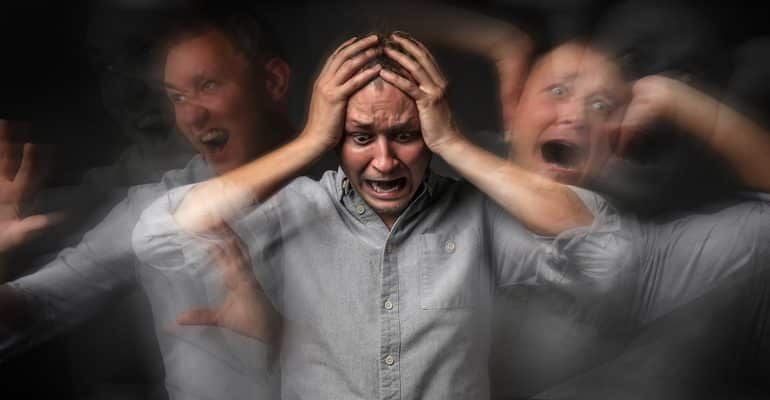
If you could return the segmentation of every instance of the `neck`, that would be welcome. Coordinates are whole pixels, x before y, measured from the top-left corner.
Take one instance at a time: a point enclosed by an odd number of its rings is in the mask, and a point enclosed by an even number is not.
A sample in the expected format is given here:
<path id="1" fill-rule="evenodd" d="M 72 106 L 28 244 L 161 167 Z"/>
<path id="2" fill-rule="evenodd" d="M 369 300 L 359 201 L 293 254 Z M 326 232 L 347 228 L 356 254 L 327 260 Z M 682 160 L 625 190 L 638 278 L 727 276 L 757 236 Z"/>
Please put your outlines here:
<path id="1" fill-rule="evenodd" d="M 392 230 L 393 227 L 396 221 L 398 216 L 388 215 L 379 215 L 379 216 L 388 229 L 388 230 Z"/>

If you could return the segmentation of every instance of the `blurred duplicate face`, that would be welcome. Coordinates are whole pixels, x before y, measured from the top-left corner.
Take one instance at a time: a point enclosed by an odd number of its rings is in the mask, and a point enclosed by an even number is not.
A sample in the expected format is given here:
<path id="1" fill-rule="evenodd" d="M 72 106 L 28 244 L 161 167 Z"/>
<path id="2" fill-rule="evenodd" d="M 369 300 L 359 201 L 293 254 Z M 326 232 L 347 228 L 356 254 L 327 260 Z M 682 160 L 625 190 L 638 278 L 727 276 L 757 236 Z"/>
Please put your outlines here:
<path id="1" fill-rule="evenodd" d="M 414 101 L 394 86 L 378 79 L 363 88 L 349 99 L 345 122 L 345 133 L 342 139 L 340 156 L 342 169 L 346 174 L 351 185 L 363 199 L 380 217 L 386 225 L 391 226 L 408 205 L 422 183 L 432 155 L 423 140 L 420 129 L 419 115 Z"/>
<path id="2" fill-rule="evenodd" d="M 173 105 L 177 128 L 217 173 L 224 173 L 249 161 L 280 143 L 281 139 L 270 127 L 270 110 L 275 109 L 275 101 L 266 94 L 266 80 L 264 72 L 253 66 L 230 42 L 222 32 L 212 29 L 198 35 L 184 38 L 170 48 L 166 58 L 164 73 L 164 82 L 167 94 Z"/>
<path id="3" fill-rule="evenodd" d="M 597 172 L 609 159 L 612 154 L 612 142 L 616 137 L 624 109 L 629 97 L 629 89 L 618 66 L 601 53 L 579 43 L 567 43 L 549 52 L 533 66 L 516 109 L 511 132 L 511 156 L 516 163 L 529 170 L 568 184 L 579 184 L 587 177 Z"/>

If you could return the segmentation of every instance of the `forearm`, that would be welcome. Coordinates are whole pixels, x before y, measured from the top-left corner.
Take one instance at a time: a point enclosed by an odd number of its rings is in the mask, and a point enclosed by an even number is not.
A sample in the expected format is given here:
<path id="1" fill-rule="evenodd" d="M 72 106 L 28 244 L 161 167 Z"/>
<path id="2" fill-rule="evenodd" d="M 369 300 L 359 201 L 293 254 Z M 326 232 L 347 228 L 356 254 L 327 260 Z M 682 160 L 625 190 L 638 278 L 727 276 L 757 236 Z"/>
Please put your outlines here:
<path id="1" fill-rule="evenodd" d="M 701 92 L 682 83 L 677 83 L 677 92 L 670 116 L 678 127 L 705 143 L 728 162 L 747 186 L 764 191 L 770 191 L 770 133 L 732 108 Z"/>
<path id="2" fill-rule="evenodd" d="M 311 136 L 304 133 L 297 138 L 278 149 L 262 157 L 219 177 L 203 183 L 194 188 L 184 199 L 173 216 L 182 228 L 192 232 L 203 232 L 230 218 L 248 206 L 264 201 L 315 162 L 330 147 Z"/>
<path id="3" fill-rule="evenodd" d="M 384 13 L 400 28 L 410 32 L 422 40 L 434 43 L 462 51 L 476 54 L 494 60 L 507 54 L 501 50 L 514 48 L 530 50 L 532 46 L 530 37 L 513 25 L 505 21 L 468 10 L 444 4 L 393 2 L 384 9 L 380 3 L 377 7 L 377 13 Z"/>
<path id="4" fill-rule="evenodd" d="M 437 153 L 461 175 L 496 202 L 533 232 L 544 235 L 554 235 L 571 228 L 589 225 L 593 222 L 593 216 L 574 192 L 564 185 L 525 170 L 474 145 L 465 138 L 458 135 L 455 139 L 442 144 Z"/>
<path id="5" fill-rule="evenodd" d="M 493 64 L 498 78 L 498 94 L 502 107 L 504 122 L 508 125 L 511 119 L 510 114 L 514 108 L 525 81 L 530 59 L 535 46 L 531 37 L 510 23 L 475 12 L 446 5 L 426 4 L 417 3 L 408 5 L 402 4 L 393 6 L 395 24 L 401 29 L 407 30 L 422 40 L 452 49 L 477 55 L 484 58 Z"/>

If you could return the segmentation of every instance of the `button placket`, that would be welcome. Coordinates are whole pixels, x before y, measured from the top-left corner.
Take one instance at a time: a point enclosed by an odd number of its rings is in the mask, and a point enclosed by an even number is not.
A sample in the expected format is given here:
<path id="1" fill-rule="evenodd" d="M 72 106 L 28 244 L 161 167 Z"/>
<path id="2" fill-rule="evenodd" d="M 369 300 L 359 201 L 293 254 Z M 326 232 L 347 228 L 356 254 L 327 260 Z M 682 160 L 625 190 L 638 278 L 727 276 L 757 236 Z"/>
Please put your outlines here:
<path id="1" fill-rule="evenodd" d="M 381 331 L 380 344 L 380 398 L 394 399 L 398 398 L 401 385 L 401 380 L 398 360 L 400 356 L 400 319 L 398 310 L 399 288 L 399 273 L 397 251 L 397 245 L 393 243 L 397 241 L 399 222 L 397 221 L 393 228 L 388 234 L 382 249 L 381 258 L 382 263 L 381 268 L 380 316 L 380 327 Z"/>

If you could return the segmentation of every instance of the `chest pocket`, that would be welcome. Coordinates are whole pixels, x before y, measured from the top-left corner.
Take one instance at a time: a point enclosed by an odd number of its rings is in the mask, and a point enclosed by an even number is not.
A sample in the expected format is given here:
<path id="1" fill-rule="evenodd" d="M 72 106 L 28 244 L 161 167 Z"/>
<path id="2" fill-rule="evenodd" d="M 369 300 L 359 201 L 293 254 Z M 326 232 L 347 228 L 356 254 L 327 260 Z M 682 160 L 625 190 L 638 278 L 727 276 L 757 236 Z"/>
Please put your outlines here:
<path id="1" fill-rule="evenodd" d="M 422 309 L 441 309 L 475 307 L 479 305 L 482 287 L 481 276 L 481 270 L 485 264 L 476 234 L 469 230 L 458 234 L 424 234 L 420 236 L 419 273 L 419 279 L 420 301 Z"/>

